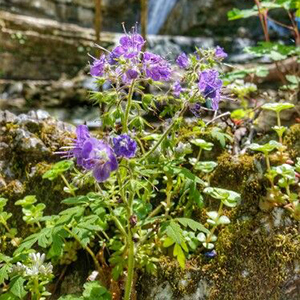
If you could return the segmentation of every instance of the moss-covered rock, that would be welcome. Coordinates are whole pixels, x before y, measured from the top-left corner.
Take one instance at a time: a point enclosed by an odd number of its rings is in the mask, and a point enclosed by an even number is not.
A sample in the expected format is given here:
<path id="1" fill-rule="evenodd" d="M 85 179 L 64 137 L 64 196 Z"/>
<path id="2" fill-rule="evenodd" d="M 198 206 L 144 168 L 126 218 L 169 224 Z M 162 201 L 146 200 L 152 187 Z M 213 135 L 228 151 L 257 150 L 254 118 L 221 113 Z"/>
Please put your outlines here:
<path id="1" fill-rule="evenodd" d="M 164 299 L 173 300 L 177 299 L 202 300 L 278 300 L 293 300 L 300 299 L 299 281 L 300 277 L 299 259 L 300 255 L 300 231 L 299 222 L 293 220 L 285 209 L 278 207 L 267 213 L 262 212 L 259 208 L 259 200 L 265 195 L 267 183 L 263 175 L 265 168 L 265 162 L 261 155 L 252 156 L 248 155 L 232 156 L 227 153 L 222 153 L 218 159 L 218 165 L 211 177 L 211 185 L 236 191 L 241 193 L 242 201 L 240 205 L 233 209 L 225 210 L 225 214 L 230 216 L 231 224 L 219 229 L 217 234 L 218 239 L 215 245 L 217 256 L 211 259 L 202 254 L 192 254 L 186 264 L 186 269 L 182 270 L 175 261 L 169 258 L 161 258 L 157 279 L 146 275 L 142 276 L 138 284 L 138 299 L 148 300 L 153 299 L 159 300 Z M 216 209 L 216 203 L 208 200 L 206 209 Z M 205 211 L 204 209 L 199 212 L 199 219 L 204 223 L 203 215 Z"/>
<path id="2" fill-rule="evenodd" d="M 22 215 L 20 207 L 14 205 L 15 201 L 22 198 L 27 195 L 36 195 L 38 201 L 46 204 L 45 214 L 55 213 L 60 210 L 59 201 L 68 195 L 63 192 L 63 182 L 59 180 L 55 181 L 43 180 L 42 176 L 50 166 L 61 158 L 55 152 L 68 143 L 74 136 L 74 127 L 70 125 L 56 120 L 43 111 L 31 112 L 16 116 L 7 111 L 0 111 L 0 176 L 1 180 L 0 191 L 0 197 L 4 197 L 8 199 L 7 209 L 15 215 L 10 221 L 14 223 L 10 225 L 19 228 L 19 234 L 22 234 L 22 229 L 26 229 L 22 222 Z"/>
<path id="3" fill-rule="evenodd" d="M 288 148 L 289 153 L 292 159 L 295 159 L 296 157 L 300 157 L 300 124 L 294 124 L 296 125 L 292 125 L 287 132 L 284 138 L 284 143 Z"/>

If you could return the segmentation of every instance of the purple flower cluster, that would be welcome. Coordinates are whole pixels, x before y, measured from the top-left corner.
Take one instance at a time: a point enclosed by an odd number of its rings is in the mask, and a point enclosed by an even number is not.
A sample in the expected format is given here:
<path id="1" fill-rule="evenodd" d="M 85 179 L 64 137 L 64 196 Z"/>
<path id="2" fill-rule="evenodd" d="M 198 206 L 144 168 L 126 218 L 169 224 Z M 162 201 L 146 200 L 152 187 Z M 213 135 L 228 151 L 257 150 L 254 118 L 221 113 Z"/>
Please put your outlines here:
<path id="1" fill-rule="evenodd" d="M 118 167 L 117 156 L 130 158 L 134 156 L 136 151 L 136 142 L 127 135 L 122 135 L 114 139 L 114 150 L 107 143 L 102 140 L 99 140 L 90 136 L 87 126 L 83 125 L 77 126 L 76 133 L 77 136 L 74 142 L 72 149 L 67 152 L 67 157 L 75 157 L 77 160 L 77 164 L 87 170 L 91 170 L 95 179 L 99 182 L 105 182 L 109 177 L 111 172 L 115 171 Z"/>
<path id="2" fill-rule="evenodd" d="M 145 41 L 141 35 L 137 34 L 137 33 L 134 29 L 134 31 L 120 38 L 119 43 L 120 45 L 113 49 L 109 57 L 109 62 L 110 64 L 114 64 L 116 63 L 118 58 L 122 56 L 126 59 L 130 59 L 138 57 L 145 43 Z"/>
<path id="3" fill-rule="evenodd" d="M 131 158 L 135 156 L 135 151 L 136 153 L 137 146 L 136 142 L 127 135 L 125 134 L 120 135 L 120 136 L 113 138 L 113 144 L 114 144 L 113 148 L 115 153 L 118 157 L 122 157 Z"/>
<path id="4" fill-rule="evenodd" d="M 166 81 L 170 79 L 171 73 L 171 69 L 170 64 L 166 61 L 160 56 L 149 52 L 145 52 L 143 58 L 143 67 L 146 78 L 150 78 L 154 80 L 155 81 Z"/>
<path id="5" fill-rule="evenodd" d="M 219 74 L 217 70 L 212 69 L 208 69 L 201 72 L 199 76 L 199 81 L 198 86 L 202 94 L 205 99 L 211 99 L 212 101 L 212 106 L 213 110 L 217 110 L 218 108 L 218 104 L 220 100 L 220 94 L 223 82 L 219 78 Z"/>
<path id="6" fill-rule="evenodd" d="M 149 52 L 142 53 L 142 49 L 145 43 L 145 41 L 141 35 L 137 33 L 136 27 L 132 32 L 127 33 L 119 39 L 119 44 L 107 56 L 101 55 L 100 59 L 94 59 L 94 61 L 90 68 L 90 74 L 93 76 L 101 76 L 105 75 L 103 70 L 107 70 L 107 75 L 110 73 L 122 79 L 123 83 L 128 84 L 133 80 L 140 76 L 144 76 L 144 78 L 149 78 L 155 81 L 165 81 L 170 79 L 171 75 L 171 68 L 169 63 L 160 56 Z M 123 62 L 119 63 L 120 59 Z"/>
<path id="7" fill-rule="evenodd" d="M 215 56 L 218 58 L 224 59 L 225 58 L 228 56 L 226 52 L 225 53 L 224 49 L 219 46 L 217 46 L 215 50 Z"/>

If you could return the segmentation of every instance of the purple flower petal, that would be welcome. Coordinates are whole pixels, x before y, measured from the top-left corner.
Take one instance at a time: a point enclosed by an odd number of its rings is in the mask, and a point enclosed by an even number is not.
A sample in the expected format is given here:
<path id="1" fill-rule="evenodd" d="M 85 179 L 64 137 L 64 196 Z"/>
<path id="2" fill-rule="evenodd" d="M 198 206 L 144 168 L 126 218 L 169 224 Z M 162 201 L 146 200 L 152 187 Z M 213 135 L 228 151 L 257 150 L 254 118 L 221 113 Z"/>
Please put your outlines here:
<path id="1" fill-rule="evenodd" d="M 127 134 L 123 134 L 119 136 L 114 138 L 113 137 L 113 142 L 114 146 L 113 147 L 114 151 L 117 156 L 122 157 L 131 158 L 135 156 L 135 151 L 136 153 L 137 146 L 136 142 L 132 139 Z"/>
<path id="2" fill-rule="evenodd" d="M 166 81 L 170 79 L 171 75 L 171 68 L 169 63 L 160 56 L 149 52 L 145 52 L 143 58 L 143 66 L 144 72 L 147 78 L 151 78 L 155 81 Z"/>
<path id="3" fill-rule="evenodd" d="M 188 56 L 184 53 L 182 53 L 177 57 L 176 62 L 180 68 L 185 69 L 189 66 L 189 61 Z"/>
<path id="4" fill-rule="evenodd" d="M 103 76 L 104 72 L 105 65 L 106 63 L 106 59 L 104 54 L 102 55 L 101 55 L 100 59 L 94 59 L 93 65 L 90 68 L 90 74 L 93 76 Z"/>
<path id="5" fill-rule="evenodd" d="M 213 110 L 217 110 L 218 108 L 218 104 L 220 100 L 220 94 L 223 82 L 219 78 L 219 72 L 213 69 L 208 69 L 200 73 L 200 79 L 198 85 L 198 86 L 202 94 L 205 99 L 211 99 L 212 101 L 212 106 Z"/>
<path id="6" fill-rule="evenodd" d="M 215 50 L 215 55 L 217 58 L 221 58 L 223 59 L 227 57 L 228 56 L 226 52 L 225 53 L 224 49 L 219 46 L 217 46 Z"/>

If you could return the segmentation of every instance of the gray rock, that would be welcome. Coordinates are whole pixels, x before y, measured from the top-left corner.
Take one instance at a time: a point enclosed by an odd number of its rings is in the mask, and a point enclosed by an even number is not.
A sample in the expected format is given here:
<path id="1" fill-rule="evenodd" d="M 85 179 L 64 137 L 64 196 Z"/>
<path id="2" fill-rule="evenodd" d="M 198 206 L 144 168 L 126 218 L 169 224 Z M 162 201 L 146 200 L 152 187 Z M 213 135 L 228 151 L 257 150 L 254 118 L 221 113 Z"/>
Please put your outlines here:
<path id="1" fill-rule="evenodd" d="M 17 117 L 13 114 L 10 112 L 6 110 L 4 111 L 0 110 L 0 124 L 2 125 L 8 123 L 16 123 L 17 119 Z"/>
<path id="2" fill-rule="evenodd" d="M 16 131 L 15 143 L 19 150 L 27 152 L 30 152 L 34 154 L 46 154 L 50 152 L 46 147 L 42 141 L 29 132 L 24 129 L 19 128 Z"/>

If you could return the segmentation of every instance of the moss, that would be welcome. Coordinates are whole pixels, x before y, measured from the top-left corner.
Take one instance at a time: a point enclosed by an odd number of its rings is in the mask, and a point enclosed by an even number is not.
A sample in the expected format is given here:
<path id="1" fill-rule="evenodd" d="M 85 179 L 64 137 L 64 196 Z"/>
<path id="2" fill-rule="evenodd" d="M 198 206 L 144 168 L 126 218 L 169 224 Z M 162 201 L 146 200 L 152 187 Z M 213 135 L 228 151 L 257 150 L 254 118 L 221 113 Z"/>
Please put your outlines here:
<path id="1" fill-rule="evenodd" d="M 211 185 L 214 186 L 219 186 L 217 187 L 233 190 L 238 192 L 242 192 L 245 184 L 249 178 L 255 171 L 254 161 L 254 157 L 247 155 L 243 155 L 239 157 L 230 155 L 230 154 L 225 152 L 218 157 L 218 165 L 215 170 L 211 177 Z"/>
<path id="2" fill-rule="evenodd" d="M 216 246 L 218 256 L 207 271 L 214 280 L 214 285 L 209 299 L 219 300 L 232 299 L 251 299 L 255 300 L 276 299 L 283 299 L 284 289 L 284 284 L 293 272 L 293 264 L 300 254 L 300 238 L 296 226 L 292 226 L 280 230 L 280 232 L 275 232 L 268 233 L 261 229 L 260 214 L 254 219 L 250 219 L 246 221 L 240 221 L 226 227 L 220 232 Z"/>
<path id="3" fill-rule="evenodd" d="M 292 125 L 287 132 L 284 138 L 284 144 L 288 147 L 288 151 L 292 159 L 295 159 L 296 157 L 300 157 L 300 124 L 294 124 L 296 125 Z"/>

